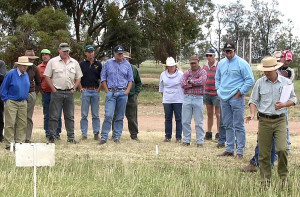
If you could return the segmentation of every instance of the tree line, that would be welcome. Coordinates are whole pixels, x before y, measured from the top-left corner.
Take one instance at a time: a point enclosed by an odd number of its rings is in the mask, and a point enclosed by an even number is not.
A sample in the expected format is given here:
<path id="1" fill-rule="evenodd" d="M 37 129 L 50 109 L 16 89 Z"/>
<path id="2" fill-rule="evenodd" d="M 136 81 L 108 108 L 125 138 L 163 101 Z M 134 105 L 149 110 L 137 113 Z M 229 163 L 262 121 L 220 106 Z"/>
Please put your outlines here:
<path id="1" fill-rule="evenodd" d="M 246 8 L 239 0 L 227 6 L 221 5 L 216 5 L 210 0 L 117 0 L 113 1 L 101 0 L 25 0 L 21 1 L 15 0 L 6 1 L 0 0 L 0 13 L 1 21 L 0 44 L 1 48 L 0 57 L 10 65 L 27 49 L 33 49 L 38 52 L 44 48 L 50 49 L 56 56 L 59 43 L 68 42 L 72 47 L 71 52 L 73 57 L 79 60 L 83 58 L 83 49 L 86 44 L 93 44 L 96 49 L 96 57 L 100 59 L 111 56 L 113 47 L 118 44 L 122 45 L 133 54 L 133 64 L 139 64 L 148 58 L 164 62 L 168 56 L 172 56 L 177 60 L 186 58 L 192 54 L 198 53 L 201 58 L 209 47 L 214 47 L 222 58 L 221 50 L 223 42 L 230 41 L 238 44 L 239 48 L 249 48 L 249 37 L 253 36 L 252 51 L 253 61 L 258 61 L 266 55 L 272 54 L 276 50 L 291 49 L 295 55 L 295 66 L 299 61 L 300 46 L 298 37 L 294 36 L 291 31 L 293 29 L 292 20 L 284 24 L 282 15 L 279 10 L 277 0 L 268 3 L 263 1 L 253 0 L 250 8 Z M 249 55 L 249 51 L 245 50 L 245 56 Z"/>

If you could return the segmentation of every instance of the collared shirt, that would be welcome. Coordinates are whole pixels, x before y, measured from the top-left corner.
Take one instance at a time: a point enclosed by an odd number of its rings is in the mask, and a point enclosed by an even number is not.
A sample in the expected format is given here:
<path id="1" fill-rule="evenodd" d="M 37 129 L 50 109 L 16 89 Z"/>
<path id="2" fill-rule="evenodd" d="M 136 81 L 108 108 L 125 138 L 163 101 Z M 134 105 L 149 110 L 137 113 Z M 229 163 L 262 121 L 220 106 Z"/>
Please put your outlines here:
<path id="1" fill-rule="evenodd" d="M 102 66 L 101 62 L 100 62 L 95 59 L 94 58 L 94 62 L 91 64 L 89 60 L 86 59 L 80 63 L 80 67 L 82 71 L 83 75 L 83 76 L 81 79 L 81 84 L 84 89 L 86 87 L 91 88 L 95 88 L 99 87 L 100 76 L 101 74 Z"/>
<path id="2" fill-rule="evenodd" d="M 207 77 L 207 74 L 205 70 L 200 67 L 199 67 L 195 73 L 192 72 L 191 68 L 185 71 L 184 73 L 181 81 L 181 85 L 184 90 L 184 94 L 197 95 L 204 95 L 205 91 L 205 85 Z M 194 87 L 192 84 L 188 83 L 188 80 L 194 83 Z"/>
<path id="3" fill-rule="evenodd" d="M 138 95 L 140 92 L 142 87 L 142 83 L 140 77 L 137 67 L 131 64 L 132 69 L 133 73 L 134 82 L 133 82 L 129 95 L 136 95 L 134 94 Z"/>
<path id="4" fill-rule="evenodd" d="M 107 60 L 102 69 L 101 74 L 101 82 L 106 81 L 107 83 L 107 87 L 110 88 L 117 88 L 121 89 L 123 88 L 127 88 L 128 82 L 133 81 L 134 81 L 132 68 L 129 62 L 124 58 L 122 62 L 118 63 L 115 59 L 115 57 L 111 58 L 112 59 Z"/>
<path id="5" fill-rule="evenodd" d="M 11 69 L 6 75 L 1 86 L 1 98 L 5 103 L 8 99 L 12 100 L 19 101 L 27 100 L 28 102 L 28 94 L 30 86 L 29 78 L 27 73 L 26 71 L 23 75 L 18 68 L 14 68 L 16 69 Z"/>
<path id="6" fill-rule="evenodd" d="M 50 77 L 55 88 L 64 90 L 66 89 L 70 89 L 74 88 L 75 80 L 81 78 L 82 76 L 82 72 L 80 68 L 79 63 L 74 59 L 70 57 L 69 58 L 69 59 L 66 64 L 60 57 L 60 55 L 49 60 L 44 75 Z"/>
<path id="7" fill-rule="evenodd" d="M 263 113 L 269 115 L 279 115 L 285 113 L 287 110 L 287 108 L 282 108 L 278 110 L 275 109 L 275 103 L 280 100 L 281 93 L 283 86 L 291 84 L 290 80 L 280 75 L 279 74 L 277 79 L 274 83 L 269 80 L 266 76 L 264 76 L 257 80 L 253 89 L 252 92 L 249 102 L 249 104 L 254 104 L 257 108 L 260 113 Z M 291 93 L 289 100 L 293 101 L 296 105 L 297 101 L 297 98 L 295 94 L 294 89 Z"/>
<path id="8" fill-rule="evenodd" d="M 41 87 L 42 91 L 47 93 L 52 92 L 51 88 L 50 87 L 46 81 L 45 78 L 44 74 L 47 64 L 43 64 L 45 63 L 43 62 L 39 65 L 38 66 L 40 74 L 41 82 Z"/>
<path id="9" fill-rule="evenodd" d="M 255 80 L 254 79 L 253 73 L 249 64 L 243 59 L 236 55 L 230 60 L 226 58 L 223 59 L 219 62 L 215 78 L 216 82 L 215 84 L 217 89 L 218 96 L 223 100 L 226 101 L 230 99 L 232 97 L 239 91 L 240 91 L 242 95 L 245 95 L 251 88 L 254 84 Z"/>
<path id="10" fill-rule="evenodd" d="M 217 68 L 218 62 L 219 61 L 215 61 L 215 63 L 210 67 L 208 63 L 208 61 L 203 67 L 203 69 L 206 70 L 207 74 L 207 78 L 205 86 L 205 94 L 208 95 L 215 95 L 213 96 L 217 95 L 217 91 L 215 85 L 215 76 Z"/>

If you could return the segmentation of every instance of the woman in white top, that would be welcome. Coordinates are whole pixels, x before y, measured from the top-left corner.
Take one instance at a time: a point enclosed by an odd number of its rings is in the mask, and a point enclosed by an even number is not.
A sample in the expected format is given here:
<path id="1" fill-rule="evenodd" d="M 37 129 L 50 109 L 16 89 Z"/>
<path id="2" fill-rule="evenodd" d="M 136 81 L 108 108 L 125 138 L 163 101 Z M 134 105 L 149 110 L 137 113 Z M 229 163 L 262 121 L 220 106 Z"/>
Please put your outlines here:
<path id="1" fill-rule="evenodd" d="M 180 143 L 182 138 L 182 124 L 181 119 L 182 109 L 182 105 L 184 96 L 184 92 L 181 86 L 181 81 L 183 74 L 177 67 L 178 61 L 177 64 L 172 57 L 168 57 L 166 61 L 166 70 L 160 74 L 160 79 L 159 90 L 163 97 L 163 103 L 165 115 L 165 138 L 164 142 L 170 142 L 172 137 L 172 125 L 173 113 L 175 114 L 176 126 L 176 143 Z"/>

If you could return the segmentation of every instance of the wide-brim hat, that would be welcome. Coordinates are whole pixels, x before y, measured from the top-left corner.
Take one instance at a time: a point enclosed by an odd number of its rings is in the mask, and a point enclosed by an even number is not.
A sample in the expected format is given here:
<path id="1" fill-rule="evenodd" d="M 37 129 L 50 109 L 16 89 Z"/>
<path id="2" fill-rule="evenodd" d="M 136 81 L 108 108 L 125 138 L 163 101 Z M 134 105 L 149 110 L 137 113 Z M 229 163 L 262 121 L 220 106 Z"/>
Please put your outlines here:
<path id="1" fill-rule="evenodd" d="M 20 56 L 22 57 L 18 57 L 18 62 L 15 62 L 15 64 L 20 65 L 32 66 L 34 64 L 30 62 L 29 63 L 29 58 L 26 56 Z"/>
<path id="2" fill-rule="evenodd" d="M 262 59 L 262 63 L 257 66 L 257 69 L 261 71 L 273 71 L 279 68 L 284 64 L 280 62 L 277 62 L 277 61 L 276 57 L 266 57 Z"/>
<path id="3" fill-rule="evenodd" d="M 28 57 L 30 59 L 37 59 L 40 57 L 35 56 L 34 50 L 27 50 L 26 49 L 25 54 L 24 56 Z"/>
<path id="4" fill-rule="evenodd" d="M 175 62 L 174 58 L 172 57 L 168 57 L 166 61 L 166 66 L 174 66 L 178 64 L 180 62 Z"/>
<path id="5" fill-rule="evenodd" d="M 128 58 L 131 59 L 130 54 L 129 52 L 124 52 L 123 55 L 124 58 Z"/>
<path id="6" fill-rule="evenodd" d="M 280 51 L 275 51 L 273 54 L 274 57 L 276 57 L 277 61 L 280 61 L 281 56 L 282 52 Z"/>

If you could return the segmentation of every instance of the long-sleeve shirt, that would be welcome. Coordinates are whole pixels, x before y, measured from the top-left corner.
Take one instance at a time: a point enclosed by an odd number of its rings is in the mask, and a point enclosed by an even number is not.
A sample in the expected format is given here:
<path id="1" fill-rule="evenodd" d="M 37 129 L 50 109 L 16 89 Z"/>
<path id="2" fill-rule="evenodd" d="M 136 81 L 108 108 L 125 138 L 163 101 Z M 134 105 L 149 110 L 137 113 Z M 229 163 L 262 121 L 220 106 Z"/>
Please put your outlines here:
<path id="1" fill-rule="evenodd" d="M 131 88 L 129 95 L 134 95 L 136 94 L 137 96 L 140 92 L 142 87 L 142 84 L 140 76 L 138 71 L 136 67 L 137 66 L 131 65 L 132 68 L 134 81 Z"/>
<path id="2" fill-rule="evenodd" d="M 5 102 L 9 99 L 11 100 L 20 101 L 27 100 L 28 102 L 28 94 L 30 86 L 29 78 L 27 72 L 23 73 L 22 75 L 18 68 L 14 68 L 16 69 L 11 69 L 6 75 L 1 86 L 1 99 Z"/>
<path id="3" fill-rule="evenodd" d="M 280 75 L 279 74 L 277 79 L 274 83 L 269 80 L 266 76 L 264 76 L 257 80 L 253 89 L 252 92 L 249 102 L 249 104 L 254 104 L 257 108 L 257 110 L 261 113 L 269 115 L 279 115 L 284 113 L 287 112 L 287 108 L 282 108 L 278 110 L 275 109 L 275 103 L 280 100 L 281 93 L 283 86 L 293 83 L 290 80 Z M 294 90 L 292 90 L 289 100 L 290 100 L 296 104 L 297 102 L 297 98 L 295 94 Z"/>
<path id="4" fill-rule="evenodd" d="M 181 83 L 181 85 L 184 90 L 184 94 L 197 95 L 204 95 L 205 91 L 205 85 L 207 77 L 207 74 L 205 70 L 200 67 L 199 67 L 195 73 L 192 72 L 191 68 L 185 71 L 182 78 Z M 189 81 L 191 82 L 195 85 L 193 85 L 190 83 L 187 82 Z"/>
<path id="5" fill-rule="evenodd" d="M 236 55 L 230 60 L 226 58 L 223 59 L 219 62 L 215 78 L 216 82 L 216 86 L 218 95 L 222 100 L 227 101 L 239 91 L 243 95 L 245 95 L 251 88 L 254 84 L 255 80 L 254 79 L 253 73 L 249 64 L 244 60 Z"/>
<path id="6" fill-rule="evenodd" d="M 132 68 L 130 64 L 127 60 L 123 59 L 123 61 L 119 63 L 115 60 L 115 57 L 112 58 L 108 60 L 107 60 L 102 69 L 101 74 L 101 82 L 105 81 L 107 82 L 107 86 L 109 89 L 112 88 L 124 89 L 128 87 L 128 82 L 132 82 L 134 81 Z"/>
<path id="7" fill-rule="evenodd" d="M 159 92 L 163 93 L 163 102 L 161 103 L 183 103 L 184 97 L 183 89 L 182 89 L 181 85 L 181 81 L 183 74 L 181 71 L 177 70 L 176 71 L 174 74 L 169 74 L 168 70 L 165 71 L 160 74 Z"/>

